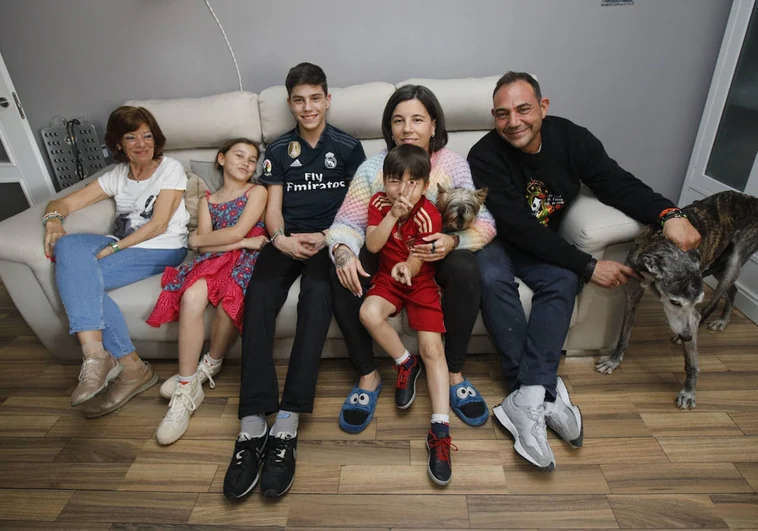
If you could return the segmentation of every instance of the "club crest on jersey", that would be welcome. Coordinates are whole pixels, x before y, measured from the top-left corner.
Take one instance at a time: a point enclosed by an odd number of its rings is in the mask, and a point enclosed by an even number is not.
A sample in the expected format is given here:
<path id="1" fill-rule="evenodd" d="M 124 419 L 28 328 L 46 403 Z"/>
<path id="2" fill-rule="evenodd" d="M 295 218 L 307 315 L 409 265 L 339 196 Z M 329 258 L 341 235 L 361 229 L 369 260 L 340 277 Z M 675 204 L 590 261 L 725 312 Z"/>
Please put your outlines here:
<path id="1" fill-rule="evenodd" d="M 272 164 L 270 160 L 269 159 L 265 159 L 263 163 L 263 172 L 265 176 L 271 176 L 272 172 Z"/>
<path id="2" fill-rule="evenodd" d="M 335 157 L 333 152 L 332 154 L 331 150 L 330 152 L 326 154 L 326 157 L 324 157 L 324 166 L 325 166 L 331 170 L 332 170 L 337 167 L 337 157 Z"/>
<path id="3" fill-rule="evenodd" d="M 299 142 L 297 141 L 293 141 L 289 143 L 287 152 L 288 152 L 289 157 L 294 159 L 296 158 L 300 155 L 301 151 L 301 146 Z"/>

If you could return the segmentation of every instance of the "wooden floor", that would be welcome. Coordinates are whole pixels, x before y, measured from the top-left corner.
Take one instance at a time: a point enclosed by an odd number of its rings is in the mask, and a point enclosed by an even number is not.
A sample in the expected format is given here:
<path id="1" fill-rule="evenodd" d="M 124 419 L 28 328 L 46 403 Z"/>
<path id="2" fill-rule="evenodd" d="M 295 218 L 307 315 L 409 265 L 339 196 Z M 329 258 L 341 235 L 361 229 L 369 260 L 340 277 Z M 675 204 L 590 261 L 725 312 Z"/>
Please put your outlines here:
<path id="1" fill-rule="evenodd" d="M 399 412 L 393 405 L 393 372 L 387 359 L 380 362 L 386 385 L 372 426 L 357 436 L 345 435 L 337 426 L 338 410 L 355 376 L 346 359 L 322 362 L 314 414 L 300 421 L 297 476 L 291 492 L 279 501 L 264 500 L 257 489 L 242 503 L 230 504 L 220 492 L 238 428 L 237 415 L 239 364 L 227 363 L 181 441 L 167 448 L 157 446 L 153 433 L 167 407 L 156 386 L 117 412 L 97 420 L 86 420 L 68 406 L 79 368 L 55 363 L 31 332 L 0 285 L 0 529 L 208 529 L 256 527 L 270 529 L 489 529 L 493 528 L 672 529 L 758 529 L 758 327 L 738 313 L 725 333 L 700 331 L 701 370 L 696 411 L 678 411 L 673 402 L 684 376 L 681 348 L 670 345 L 661 309 L 647 298 L 622 369 L 607 377 L 593 371 L 593 358 L 574 358 L 563 361 L 560 372 L 585 417 L 585 447 L 574 451 L 550 434 L 557 461 L 555 473 L 536 472 L 513 452 L 511 440 L 490 421 L 481 428 L 466 427 L 453 416 L 452 435 L 460 451 L 453 453 L 454 479 L 447 489 L 439 489 L 427 478 L 424 438 L 431 413 L 424 380 L 410 413 Z M 506 391 L 494 356 L 471 356 L 464 371 L 493 407 Z M 155 363 L 162 379 L 176 372 L 176 362 Z"/>

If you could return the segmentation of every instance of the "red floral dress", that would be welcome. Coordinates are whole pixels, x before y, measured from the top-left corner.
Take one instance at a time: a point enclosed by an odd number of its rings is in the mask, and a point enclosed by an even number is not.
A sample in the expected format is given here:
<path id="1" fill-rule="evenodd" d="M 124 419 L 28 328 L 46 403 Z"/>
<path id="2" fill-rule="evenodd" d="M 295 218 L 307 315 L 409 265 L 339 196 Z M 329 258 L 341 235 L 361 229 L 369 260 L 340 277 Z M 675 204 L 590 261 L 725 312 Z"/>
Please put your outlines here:
<path id="1" fill-rule="evenodd" d="M 209 302 L 218 308 L 219 304 L 231 318 L 237 328 L 241 333 L 244 314 L 244 295 L 252 274 L 259 252 L 246 249 L 217 253 L 204 253 L 190 263 L 175 267 L 166 267 L 161 282 L 163 289 L 147 322 L 150 326 L 157 327 L 164 323 L 177 321 L 179 317 L 180 303 L 183 293 L 199 279 L 206 279 Z M 213 231 L 233 226 L 237 223 L 248 201 L 248 193 L 252 188 L 239 198 L 216 204 L 210 202 L 210 192 L 206 192 L 212 221 Z M 262 219 L 246 234 L 248 238 L 266 234 Z"/>

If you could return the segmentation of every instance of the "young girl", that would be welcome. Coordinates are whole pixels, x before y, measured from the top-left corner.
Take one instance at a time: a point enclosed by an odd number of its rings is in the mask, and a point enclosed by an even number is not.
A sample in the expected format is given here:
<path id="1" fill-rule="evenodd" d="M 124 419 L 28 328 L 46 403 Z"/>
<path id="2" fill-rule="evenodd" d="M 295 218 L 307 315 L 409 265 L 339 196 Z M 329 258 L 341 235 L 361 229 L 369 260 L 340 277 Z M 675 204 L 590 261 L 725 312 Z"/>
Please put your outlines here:
<path id="1" fill-rule="evenodd" d="M 163 289 L 147 323 L 155 328 L 164 323 L 179 320 L 179 373 L 165 382 L 161 388 L 161 395 L 170 399 L 168 413 L 157 428 L 156 437 L 159 444 L 168 445 L 178 440 L 186 432 L 190 417 L 204 399 L 202 384 L 209 379 L 213 388 L 212 376 L 219 372 L 223 358 L 241 330 L 244 312 L 244 295 L 260 250 L 268 241 L 262 219 L 267 199 L 266 187 L 250 183 L 259 153 L 252 141 L 240 138 L 228 141 L 218 150 L 216 164 L 223 172 L 223 185 L 220 190 L 201 199 L 198 210 L 198 229 L 189 236 L 190 247 L 203 253 L 192 262 L 176 268 L 166 268 L 162 280 Z M 204 312 L 209 303 L 218 308 L 212 327 L 210 351 L 198 362 L 204 339 Z"/>

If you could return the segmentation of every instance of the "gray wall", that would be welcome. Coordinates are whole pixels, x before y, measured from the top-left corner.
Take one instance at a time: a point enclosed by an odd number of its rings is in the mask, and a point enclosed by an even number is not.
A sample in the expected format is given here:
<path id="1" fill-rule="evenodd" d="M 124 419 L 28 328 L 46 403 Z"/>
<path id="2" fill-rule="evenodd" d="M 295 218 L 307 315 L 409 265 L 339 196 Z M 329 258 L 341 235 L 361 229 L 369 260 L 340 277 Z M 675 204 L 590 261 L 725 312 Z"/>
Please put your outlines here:
<path id="1" fill-rule="evenodd" d="M 271 85 L 282 84 L 289 67 L 305 59 L 322 65 L 333 87 L 378 80 L 395 83 L 409 77 L 447 78 L 495 75 L 510 69 L 527 70 L 539 76 L 545 95 L 551 98 L 551 113 L 565 116 L 591 129 L 603 141 L 612 157 L 656 189 L 676 201 L 684 178 L 732 1 L 728 0 L 636 0 L 632 7 L 601 7 L 601 0 L 384 0 L 378 3 L 359 0 L 210 0 L 236 53 L 245 90 L 258 92 Z M 0 0 L 0 50 L 36 133 L 56 115 L 87 118 L 102 128 L 111 109 L 128 99 L 192 97 L 237 90 L 237 79 L 229 51 L 203 0 Z"/>

